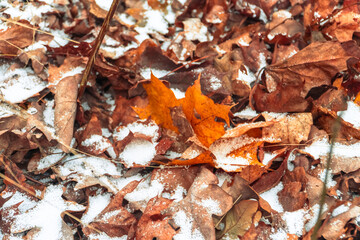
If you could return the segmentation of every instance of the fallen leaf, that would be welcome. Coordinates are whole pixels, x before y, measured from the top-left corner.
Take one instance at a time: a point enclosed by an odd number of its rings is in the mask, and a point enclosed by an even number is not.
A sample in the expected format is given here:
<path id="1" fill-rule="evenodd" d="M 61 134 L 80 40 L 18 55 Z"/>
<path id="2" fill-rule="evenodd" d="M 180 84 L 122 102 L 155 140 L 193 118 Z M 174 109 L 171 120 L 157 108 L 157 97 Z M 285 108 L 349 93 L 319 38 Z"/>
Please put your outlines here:
<path id="1" fill-rule="evenodd" d="M 339 239 L 342 234 L 346 231 L 345 225 L 349 220 L 357 217 L 360 216 L 360 207 L 358 206 L 353 206 L 355 205 L 351 206 L 349 210 L 336 216 L 331 218 L 327 224 L 323 227 L 319 233 L 319 235 L 322 235 L 325 239 L 334 240 Z"/>
<path id="2" fill-rule="evenodd" d="M 289 114 L 285 116 L 280 116 L 275 119 L 266 113 L 261 113 L 267 121 L 279 121 L 269 126 L 264 126 L 263 131 L 263 136 L 269 138 L 280 139 L 281 142 L 285 144 L 289 143 L 290 144 L 299 144 L 300 142 L 304 142 L 308 140 L 309 135 L 311 127 L 313 124 L 312 113 L 299 113 Z"/>
<path id="3" fill-rule="evenodd" d="M 200 82 L 200 77 L 196 80 L 193 86 L 189 87 L 185 94 L 185 98 L 182 103 L 183 110 L 186 117 L 192 126 L 197 137 L 204 146 L 209 147 L 213 142 L 221 137 L 225 133 L 224 124 L 225 123 L 216 121 L 217 118 L 223 119 L 229 126 L 229 116 L 228 116 L 231 106 L 227 106 L 219 104 L 215 104 L 212 99 L 209 98 L 201 93 Z"/>
<path id="4" fill-rule="evenodd" d="M 233 207 L 226 215 L 224 219 L 225 227 L 221 232 L 216 235 L 218 239 L 223 237 L 226 235 L 226 239 L 237 239 L 245 234 L 249 229 L 252 224 L 253 220 L 253 216 L 254 216 L 258 209 L 258 202 L 253 200 L 243 200 L 233 206 Z"/>
<path id="5" fill-rule="evenodd" d="M 149 103 L 146 108 L 142 108 L 134 107 L 135 112 L 139 115 L 140 118 L 145 119 L 151 117 L 157 124 L 162 126 L 173 131 L 178 132 L 178 128 L 174 126 L 171 116 L 171 108 L 173 108 L 180 105 L 173 92 L 168 88 L 157 78 L 151 73 L 151 83 L 143 83 L 143 86 L 146 91 L 148 95 Z"/>
<path id="6" fill-rule="evenodd" d="M 204 167 L 202 167 L 200 172 L 194 181 L 188 192 L 188 194 L 181 202 L 174 202 L 162 213 L 167 214 L 171 214 L 175 226 L 180 228 L 177 233 L 176 237 L 185 237 L 190 235 L 199 234 L 205 239 L 215 240 L 215 230 L 212 215 L 220 216 L 226 213 L 232 207 L 232 198 L 216 185 L 218 182 L 217 177 L 209 170 Z M 183 224 L 190 221 L 193 224 Z"/>
<path id="7" fill-rule="evenodd" d="M 172 202 L 173 201 L 168 199 L 162 198 L 156 198 L 151 199 L 148 203 L 146 208 L 137 225 L 136 235 L 136 239 L 152 240 L 155 238 L 161 240 L 166 240 L 171 239 L 177 232 L 168 224 L 169 218 L 168 216 L 161 214 L 161 211 L 167 209 Z"/>
<path id="8" fill-rule="evenodd" d="M 133 191 L 137 187 L 139 183 L 138 181 L 132 181 L 112 198 L 110 202 L 106 207 L 89 225 L 99 230 L 103 231 L 111 237 L 120 237 L 124 235 L 128 235 L 131 228 L 133 228 L 136 223 L 136 219 L 126 208 L 122 206 L 123 201 L 126 194 Z M 91 234 L 94 230 L 88 227 L 83 228 L 83 230 L 86 235 Z"/>
<path id="9" fill-rule="evenodd" d="M 256 110 L 261 111 L 286 112 L 303 111 L 307 108 L 308 104 L 305 98 L 311 89 L 323 85 L 331 85 L 331 80 L 336 73 L 347 70 L 346 61 L 350 58 L 339 42 L 315 42 L 306 47 L 293 56 L 281 63 L 272 65 L 266 68 L 264 72 L 266 88 L 263 84 L 257 84 L 252 93 L 252 98 L 254 102 Z"/>
<path id="10" fill-rule="evenodd" d="M 34 40 L 34 30 L 27 27 L 33 27 L 28 21 L 24 20 L 20 20 L 19 23 L 25 25 L 26 27 L 21 26 L 16 24 L 10 24 L 9 28 L 0 32 L 0 53 L 3 55 L 17 55 L 19 49 L 22 49 L 32 44 Z"/>

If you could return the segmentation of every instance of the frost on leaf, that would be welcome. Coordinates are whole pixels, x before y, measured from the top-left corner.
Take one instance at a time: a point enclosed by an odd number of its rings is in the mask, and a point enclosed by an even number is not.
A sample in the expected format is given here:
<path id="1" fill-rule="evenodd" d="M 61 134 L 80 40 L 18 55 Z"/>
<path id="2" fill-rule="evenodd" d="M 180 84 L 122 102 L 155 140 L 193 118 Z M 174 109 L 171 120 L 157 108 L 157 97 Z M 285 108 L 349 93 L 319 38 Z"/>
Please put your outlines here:
<path id="1" fill-rule="evenodd" d="M 216 176 L 207 169 L 204 166 L 190 188 L 186 198 L 179 202 L 173 202 L 164 213 L 171 214 L 175 223 L 175 227 L 180 227 L 175 237 L 179 239 L 190 239 L 193 235 L 201 236 L 205 239 L 215 239 L 214 223 L 211 216 L 213 215 L 220 216 L 226 213 L 231 208 L 232 202 L 232 198 L 219 187 L 217 186 L 218 180 Z"/>

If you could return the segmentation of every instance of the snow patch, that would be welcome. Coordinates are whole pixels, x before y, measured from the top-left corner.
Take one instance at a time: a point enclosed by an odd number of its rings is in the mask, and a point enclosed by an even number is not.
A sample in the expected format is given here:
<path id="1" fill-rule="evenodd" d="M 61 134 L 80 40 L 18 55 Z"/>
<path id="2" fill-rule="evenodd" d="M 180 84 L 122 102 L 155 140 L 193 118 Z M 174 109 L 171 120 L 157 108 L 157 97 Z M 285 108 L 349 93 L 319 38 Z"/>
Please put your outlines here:
<path id="1" fill-rule="evenodd" d="M 279 184 L 269 190 L 262 193 L 260 195 L 263 199 L 269 203 L 272 209 L 278 212 L 284 212 L 283 206 L 280 204 L 278 194 L 284 187 L 282 182 L 279 182 Z"/>

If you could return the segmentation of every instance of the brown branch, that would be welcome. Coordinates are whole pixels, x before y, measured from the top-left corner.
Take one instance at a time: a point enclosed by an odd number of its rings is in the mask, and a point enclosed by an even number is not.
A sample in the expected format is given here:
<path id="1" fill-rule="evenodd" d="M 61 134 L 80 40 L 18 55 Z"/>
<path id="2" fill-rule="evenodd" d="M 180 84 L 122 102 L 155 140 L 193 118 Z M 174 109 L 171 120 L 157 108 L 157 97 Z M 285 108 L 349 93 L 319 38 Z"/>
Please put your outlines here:
<path id="1" fill-rule="evenodd" d="M 78 97 L 78 99 L 80 99 L 84 93 L 90 72 L 94 64 L 98 51 L 106 33 L 109 24 L 111 19 L 112 19 L 117 7 L 121 0 L 113 0 L 112 4 L 105 18 L 99 33 L 95 41 L 95 45 L 91 53 L 88 61 L 81 81 L 80 86 Z"/>

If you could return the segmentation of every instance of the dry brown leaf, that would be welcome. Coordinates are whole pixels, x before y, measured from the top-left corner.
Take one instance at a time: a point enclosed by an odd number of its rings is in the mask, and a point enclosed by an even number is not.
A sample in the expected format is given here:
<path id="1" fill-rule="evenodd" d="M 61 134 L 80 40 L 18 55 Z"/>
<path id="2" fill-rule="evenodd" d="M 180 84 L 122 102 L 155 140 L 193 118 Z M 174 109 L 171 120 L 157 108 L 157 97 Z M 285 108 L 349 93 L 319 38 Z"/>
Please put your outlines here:
<path id="1" fill-rule="evenodd" d="M 279 201 L 283 207 L 285 211 L 290 211 L 290 212 L 298 210 L 304 207 L 308 197 L 306 192 L 305 192 L 307 181 L 304 168 L 300 167 L 296 167 L 292 172 L 287 171 L 283 177 L 282 180 L 284 187 L 278 194 L 279 198 Z"/>
<path id="2" fill-rule="evenodd" d="M 302 112 L 309 106 L 305 98 L 311 89 L 323 85 L 331 85 L 331 80 L 337 73 L 347 69 L 346 61 L 350 58 L 339 42 L 316 42 L 311 44 L 290 58 L 281 63 L 269 66 L 264 72 L 265 80 L 265 86 L 261 84 L 257 84 L 252 92 L 251 97 L 255 106 L 256 110 L 261 111 L 286 112 L 292 112 L 297 111 Z"/>
<path id="3" fill-rule="evenodd" d="M 1 31 L 0 34 L 0 54 L 7 55 L 17 55 L 19 48 L 22 49 L 32 44 L 34 40 L 34 30 L 20 26 L 21 25 L 11 24 L 9 22 L 10 26 L 5 31 Z M 32 26 L 29 22 L 25 20 L 20 20 L 19 23 L 29 27 L 33 27 Z"/>
<path id="4" fill-rule="evenodd" d="M 74 125 L 76 115 L 77 103 L 78 86 L 81 80 L 81 75 L 77 75 L 75 76 L 67 77 L 61 80 L 57 85 L 55 93 L 55 117 L 54 123 L 56 131 L 56 134 L 60 143 L 61 143 L 59 147 L 65 152 L 69 152 L 69 148 L 73 137 Z"/>
<path id="5" fill-rule="evenodd" d="M 181 229 L 187 227 L 184 225 L 180 225 L 180 233 L 183 231 L 200 232 L 204 239 L 215 240 L 215 230 L 212 215 L 220 216 L 226 213 L 231 207 L 233 202 L 231 197 L 219 187 L 217 185 L 218 181 L 216 176 L 211 171 L 204 167 L 202 167 L 200 172 L 194 181 L 188 192 L 188 195 L 181 202 L 173 202 L 168 209 L 164 210 L 164 214 L 172 214 L 176 224 L 178 214 L 185 214 L 187 219 L 193 219 L 191 229 Z M 206 207 L 211 202 L 212 207 Z"/>
<path id="6" fill-rule="evenodd" d="M 262 131 L 263 131 L 263 136 L 268 138 L 281 139 L 281 143 L 298 144 L 303 141 L 307 141 L 313 121 L 311 113 L 293 113 L 295 114 L 290 114 L 283 117 L 280 117 L 276 119 L 278 122 L 274 124 L 269 126 L 265 126 Z M 262 114 L 266 120 L 270 119 L 270 121 L 274 119 L 266 113 L 262 113 Z"/>
<path id="7" fill-rule="evenodd" d="M 131 182 L 125 187 L 115 195 L 108 205 L 89 225 L 95 228 L 104 232 L 111 237 L 120 237 L 124 235 L 128 235 L 131 228 L 133 228 L 136 223 L 136 218 L 124 207 L 122 205 L 125 194 L 132 192 L 138 185 L 140 182 L 136 181 Z M 94 232 L 93 228 L 85 227 L 83 229 L 85 234 L 88 235 Z"/>
<path id="8" fill-rule="evenodd" d="M 339 239 L 342 234 L 346 231 L 345 225 L 349 220 L 357 217 L 360 216 L 360 207 L 355 205 L 352 205 L 349 210 L 336 216 L 331 218 L 326 224 L 327 225 L 323 226 L 319 233 L 320 234 L 326 239 L 330 240 L 334 240 Z"/>
<path id="9" fill-rule="evenodd" d="M 148 203 L 146 208 L 137 225 L 136 234 L 136 239 L 152 240 L 155 238 L 161 240 L 165 240 L 172 239 L 176 232 L 168 223 L 169 217 L 160 213 L 167 208 L 173 201 L 168 199 L 162 198 L 158 198 L 156 197 L 151 199 Z"/>
<path id="10" fill-rule="evenodd" d="M 224 230 L 217 234 L 218 239 L 223 237 L 226 235 L 227 239 L 237 239 L 245 234 L 250 228 L 253 222 L 253 217 L 258 209 L 258 202 L 253 200 L 243 200 L 233 206 L 233 207 L 226 215 L 224 219 L 224 223 L 225 225 Z"/>

